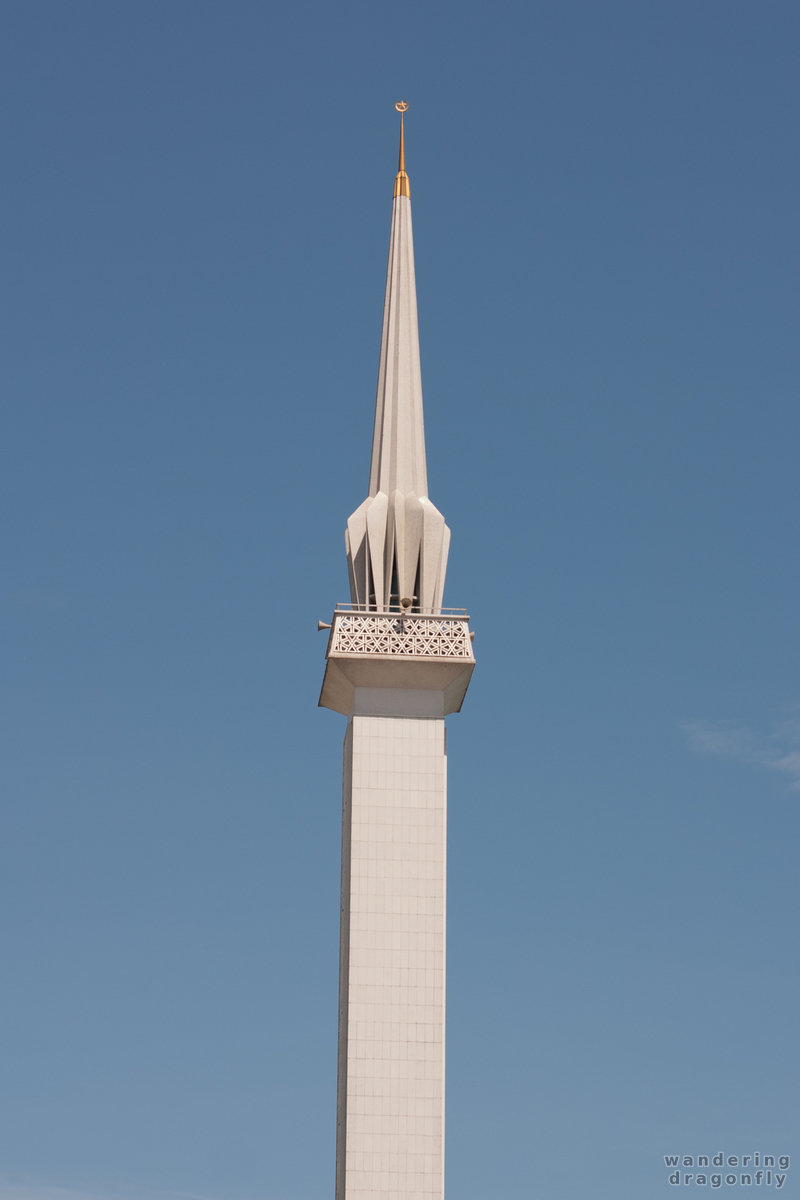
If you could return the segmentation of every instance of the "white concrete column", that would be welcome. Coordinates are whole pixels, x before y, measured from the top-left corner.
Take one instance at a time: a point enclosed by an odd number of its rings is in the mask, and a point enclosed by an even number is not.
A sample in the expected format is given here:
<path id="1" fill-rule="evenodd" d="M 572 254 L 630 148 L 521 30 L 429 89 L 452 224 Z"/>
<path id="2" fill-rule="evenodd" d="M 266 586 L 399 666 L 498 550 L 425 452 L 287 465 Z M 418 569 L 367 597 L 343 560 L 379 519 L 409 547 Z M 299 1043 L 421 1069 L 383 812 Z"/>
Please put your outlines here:
<path id="1" fill-rule="evenodd" d="M 444 719 L 355 715 L 349 720 L 344 755 L 342 893 L 336 1200 L 444 1200 L 445 913 L 446 879 L 446 752 Z"/>

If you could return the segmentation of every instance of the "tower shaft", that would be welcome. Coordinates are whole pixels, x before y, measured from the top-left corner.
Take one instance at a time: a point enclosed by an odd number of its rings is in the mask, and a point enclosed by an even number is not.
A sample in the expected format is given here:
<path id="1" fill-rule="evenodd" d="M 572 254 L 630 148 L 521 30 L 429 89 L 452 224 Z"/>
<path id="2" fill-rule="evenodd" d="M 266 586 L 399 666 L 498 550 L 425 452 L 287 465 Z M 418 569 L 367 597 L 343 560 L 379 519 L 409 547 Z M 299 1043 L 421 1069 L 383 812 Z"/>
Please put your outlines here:
<path id="1" fill-rule="evenodd" d="M 342 886 L 336 1200 L 381 1197 L 402 1200 L 442 1200 L 444 1192 L 444 1123 L 446 780 L 444 719 L 361 716 L 350 718 L 344 754 Z"/>

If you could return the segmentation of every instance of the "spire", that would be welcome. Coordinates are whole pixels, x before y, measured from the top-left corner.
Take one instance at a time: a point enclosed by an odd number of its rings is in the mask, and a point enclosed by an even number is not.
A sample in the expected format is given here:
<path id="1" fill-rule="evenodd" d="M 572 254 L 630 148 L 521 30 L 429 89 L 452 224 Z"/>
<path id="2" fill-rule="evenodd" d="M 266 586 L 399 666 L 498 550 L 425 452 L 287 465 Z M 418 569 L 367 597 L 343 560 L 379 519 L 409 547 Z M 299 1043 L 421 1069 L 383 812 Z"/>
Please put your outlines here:
<path id="1" fill-rule="evenodd" d="M 400 130 L 400 141 L 398 171 L 394 186 L 394 196 L 405 196 L 410 198 L 410 188 L 409 179 L 405 169 L 404 124 L 404 114 L 408 109 L 408 103 L 403 100 L 395 104 L 396 110 L 400 112 L 401 119 Z"/>
<path id="2" fill-rule="evenodd" d="M 369 491 L 371 496 L 380 490 L 389 493 L 399 487 L 405 494 L 411 488 L 419 495 L 427 495 L 427 487 L 415 275 L 410 195 L 405 167 L 404 140 L 402 130 L 403 114 L 409 106 L 401 101 L 401 117 L 400 166 L 395 182 L 383 322 Z"/>
<path id="3" fill-rule="evenodd" d="M 409 106 L 404 101 L 395 105 L 401 116 L 399 169 L 395 181 L 369 487 L 369 496 L 348 521 L 346 537 L 352 603 L 384 611 L 394 606 L 426 613 L 440 610 L 450 535 L 444 519 L 428 498 L 410 194 L 405 162 L 403 115 Z"/>

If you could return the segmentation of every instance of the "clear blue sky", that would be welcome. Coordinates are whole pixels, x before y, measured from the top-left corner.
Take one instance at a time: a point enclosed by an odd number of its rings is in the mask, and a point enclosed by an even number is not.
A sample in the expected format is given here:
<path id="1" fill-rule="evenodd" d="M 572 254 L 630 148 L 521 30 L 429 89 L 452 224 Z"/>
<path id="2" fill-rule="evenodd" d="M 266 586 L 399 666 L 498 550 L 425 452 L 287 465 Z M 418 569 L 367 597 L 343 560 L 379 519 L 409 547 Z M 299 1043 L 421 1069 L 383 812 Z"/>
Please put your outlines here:
<path id="1" fill-rule="evenodd" d="M 2 706 L 0 1200 L 320 1200 L 333 1192 L 342 718 L 316 708 L 325 644 L 314 628 L 346 594 L 343 521 L 365 495 L 397 133 L 395 100 L 407 98 L 431 496 L 454 530 L 446 603 L 471 610 L 479 665 L 463 713 L 450 720 L 448 1195 L 452 1200 L 646 1200 L 671 1195 L 664 1154 L 798 1154 L 800 682 L 798 671 L 798 8 L 794 0 L 420 4 L 5 0 L 0 17 L 4 189 Z M 800 1195 L 800 1157 L 782 1193 Z"/>

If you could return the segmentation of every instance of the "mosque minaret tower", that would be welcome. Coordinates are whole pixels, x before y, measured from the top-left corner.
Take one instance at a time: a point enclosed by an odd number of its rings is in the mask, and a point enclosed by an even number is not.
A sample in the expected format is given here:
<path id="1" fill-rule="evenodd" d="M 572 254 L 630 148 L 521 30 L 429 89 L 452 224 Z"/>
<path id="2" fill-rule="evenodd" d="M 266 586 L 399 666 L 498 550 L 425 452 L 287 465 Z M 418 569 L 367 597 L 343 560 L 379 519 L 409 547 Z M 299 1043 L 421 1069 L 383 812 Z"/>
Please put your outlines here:
<path id="1" fill-rule="evenodd" d="M 400 160 L 395 182 L 368 497 L 349 518 L 345 536 L 352 602 L 336 607 L 331 624 L 320 704 L 348 717 L 344 753 L 336 1174 L 336 1200 L 444 1200 L 446 820 L 446 764 L 445 715 L 460 710 L 475 662 L 466 612 L 441 608 L 450 534 L 441 513 L 428 497 L 409 178 L 405 169 L 403 114 L 408 106 L 401 102 Z"/>

